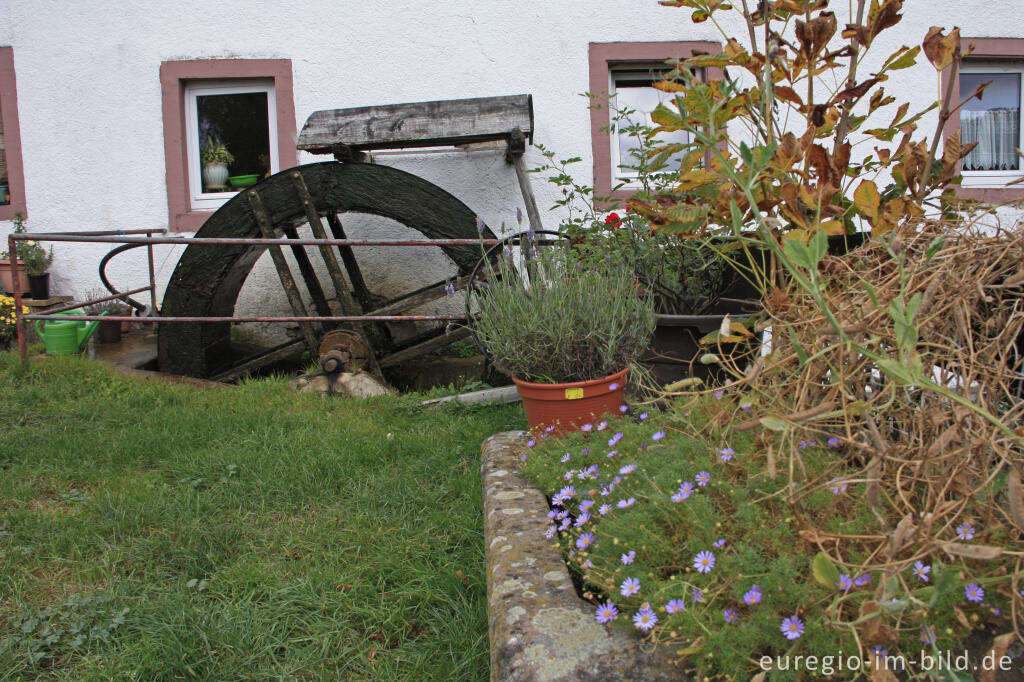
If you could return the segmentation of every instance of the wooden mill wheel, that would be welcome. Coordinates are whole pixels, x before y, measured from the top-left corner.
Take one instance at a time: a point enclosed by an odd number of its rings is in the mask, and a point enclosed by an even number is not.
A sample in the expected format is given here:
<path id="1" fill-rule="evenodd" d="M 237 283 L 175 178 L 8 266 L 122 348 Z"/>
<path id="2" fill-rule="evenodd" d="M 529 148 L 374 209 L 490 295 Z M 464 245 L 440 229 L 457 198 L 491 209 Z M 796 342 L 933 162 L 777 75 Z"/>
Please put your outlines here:
<path id="1" fill-rule="evenodd" d="M 305 165 L 279 172 L 249 190 L 241 191 L 212 215 L 195 235 L 202 238 L 298 238 L 297 229 L 310 220 L 308 210 L 325 219 L 330 231 L 328 238 L 346 239 L 340 215 L 351 212 L 387 217 L 432 239 L 462 239 L 495 238 L 486 226 L 478 227 L 477 215 L 459 200 L 434 184 L 403 171 L 373 164 L 327 162 Z M 164 316 L 214 317 L 233 316 L 238 294 L 265 246 L 193 245 L 186 248 L 176 266 L 164 296 L 161 312 Z M 239 358 L 232 347 L 230 322 L 170 323 L 158 326 L 158 352 L 161 371 L 204 378 L 227 378 L 255 368 L 306 342 L 294 342 L 252 357 Z M 306 248 L 298 245 L 290 247 L 313 306 L 310 315 L 332 316 L 325 291 L 334 291 L 340 303 L 356 308 L 349 314 L 401 315 L 418 306 L 445 297 L 446 279 L 384 301 L 367 288 L 358 264 L 358 248 L 339 247 L 335 250 L 344 268 L 348 286 L 341 292 L 329 281 L 326 288 L 318 279 Z M 398 345 L 381 327 L 375 335 L 364 325 L 365 336 L 372 339 L 372 350 L 382 368 L 395 365 L 469 334 L 462 330 L 442 338 L 443 324 Z M 440 246 L 457 266 L 460 285 L 480 258 L 481 249 L 475 246 Z M 414 259 L 425 247 L 406 247 Z"/>

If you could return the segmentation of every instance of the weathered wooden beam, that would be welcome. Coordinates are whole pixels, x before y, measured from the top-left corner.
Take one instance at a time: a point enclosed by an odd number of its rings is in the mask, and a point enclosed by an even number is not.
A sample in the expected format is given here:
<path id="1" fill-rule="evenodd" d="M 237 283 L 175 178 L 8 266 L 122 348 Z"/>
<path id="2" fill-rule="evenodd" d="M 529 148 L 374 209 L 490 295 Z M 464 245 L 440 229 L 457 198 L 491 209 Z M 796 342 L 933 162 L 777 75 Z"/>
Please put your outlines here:
<path id="1" fill-rule="evenodd" d="M 319 249 L 333 283 L 335 290 L 336 299 L 340 304 L 344 315 L 354 315 L 359 314 L 360 310 L 350 295 L 340 267 L 330 247 L 322 244 Z M 309 225 L 315 238 L 324 240 L 328 238 L 307 186 L 300 172 L 294 170 L 291 175 L 295 188 L 299 195 Z"/>
<path id="2" fill-rule="evenodd" d="M 471 335 L 471 330 L 467 327 L 459 327 L 449 333 L 445 333 L 412 346 L 393 353 L 383 358 L 379 363 L 382 369 L 395 366 L 442 348 Z"/>
<path id="3" fill-rule="evenodd" d="M 300 354 L 305 344 L 305 340 L 293 340 L 267 350 L 249 358 L 241 363 L 210 377 L 210 381 L 227 382 L 232 381 L 268 365 Z"/>
<path id="4" fill-rule="evenodd" d="M 281 282 L 295 317 L 308 317 L 306 309 L 293 277 L 280 247 L 275 244 L 267 247 L 270 252 Z M 264 238 L 271 239 L 276 237 L 267 212 L 258 193 L 254 190 L 250 190 L 246 193 L 259 230 Z M 314 353 L 317 346 L 317 335 L 311 322 L 305 321 L 299 324 L 310 353 Z"/>
<path id="5" fill-rule="evenodd" d="M 507 138 L 514 128 L 519 128 L 531 142 L 534 129 L 532 95 L 520 95 L 422 102 L 317 111 L 310 115 L 299 135 L 297 148 L 317 154 L 333 153 L 336 143 L 360 150 L 453 145 Z"/>
<path id="6" fill-rule="evenodd" d="M 450 281 L 446 280 L 422 288 L 393 300 L 385 305 L 365 314 L 371 316 L 400 314 L 404 312 L 449 295 L 445 289 L 448 284 L 452 284 L 456 290 L 464 289 L 469 280 L 469 276 L 465 275 Z"/>

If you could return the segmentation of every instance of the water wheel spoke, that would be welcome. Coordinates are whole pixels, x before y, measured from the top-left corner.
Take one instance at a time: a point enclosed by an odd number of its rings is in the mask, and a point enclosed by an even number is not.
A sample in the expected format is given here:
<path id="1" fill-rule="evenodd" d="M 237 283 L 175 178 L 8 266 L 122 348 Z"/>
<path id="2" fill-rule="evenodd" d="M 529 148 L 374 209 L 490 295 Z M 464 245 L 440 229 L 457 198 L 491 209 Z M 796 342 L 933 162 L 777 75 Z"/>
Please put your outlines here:
<path id="1" fill-rule="evenodd" d="M 326 296 L 317 276 L 314 268 L 305 249 L 300 245 L 294 245 L 289 247 L 298 266 L 300 273 L 313 302 L 318 316 L 328 316 L 332 315 Z M 291 239 L 298 239 L 299 235 L 296 229 L 290 227 L 283 230 L 285 236 Z"/>
<path id="2" fill-rule="evenodd" d="M 305 345 L 304 339 L 292 340 L 261 352 L 244 357 L 240 361 L 210 377 L 211 381 L 230 382 L 257 371 L 269 365 L 297 356 L 302 352 Z"/>
<path id="3" fill-rule="evenodd" d="M 366 284 L 351 246 L 343 245 L 338 245 L 338 249 L 356 297 L 364 311 L 371 309 L 373 305 L 373 296 Z M 335 239 L 348 239 L 337 213 L 328 213 L 326 218 Z"/>
<path id="4" fill-rule="evenodd" d="M 421 339 L 428 337 L 394 352 L 381 359 L 379 363 L 382 369 L 393 367 L 438 350 L 467 337 L 473 332 L 467 327 L 460 327 L 448 332 L 444 326 L 416 338 Z"/>
<path id="5" fill-rule="evenodd" d="M 409 293 L 400 296 L 390 300 L 382 306 L 371 311 L 367 315 L 389 315 L 400 314 L 444 297 L 450 294 L 449 286 L 454 287 L 455 291 L 463 290 L 469 282 L 469 276 L 465 275 L 451 280 L 445 280 L 428 285 Z"/>

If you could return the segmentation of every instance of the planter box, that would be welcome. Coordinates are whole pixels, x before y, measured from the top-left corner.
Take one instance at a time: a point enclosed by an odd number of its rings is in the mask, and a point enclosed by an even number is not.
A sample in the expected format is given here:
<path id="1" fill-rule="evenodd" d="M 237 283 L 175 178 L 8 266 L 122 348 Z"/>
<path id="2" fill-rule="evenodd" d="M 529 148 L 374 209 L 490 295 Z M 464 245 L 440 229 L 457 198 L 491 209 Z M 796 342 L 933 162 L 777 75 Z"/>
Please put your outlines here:
<path id="1" fill-rule="evenodd" d="M 16 291 L 14 286 L 13 275 L 11 268 L 11 263 L 9 259 L 0 259 L 0 287 L 4 292 L 12 294 Z M 19 260 L 18 265 L 19 285 L 18 292 L 26 294 L 29 292 L 29 288 L 28 275 L 23 262 Z"/>
<path id="2" fill-rule="evenodd" d="M 709 352 L 718 352 L 713 347 L 701 346 L 700 339 L 707 334 L 718 330 L 724 317 L 728 313 L 734 320 L 756 312 L 760 306 L 756 301 L 725 298 L 719 300 L 715 314 L 695 315 L 657 315 L 657 325 L 648 353 L 641 358 L 641 362 L 651 370 L 657 380 L 663 385 L 691 377 L 701 377 L 706 383 L 724 378 L 722 370 L 716 366 L 707 366 L 699 363 L 700 355 Z"/>
<path id="3" fill-rule="evenodd" d="M 482 466 L 490 652 L 491 680 L 613 682 L 628 680 L 688 681 L 666 647 L 655 648 L 652 653 L 641 650 L 641 640 L 617 629 L 596 623 L 595 606 L 578 597 L 558 546 L 545 539 L 547 502 L 541 492 L 528 486 L 518 473 L 519 453 L 525 449 L 525 438 L 508 431 L 488 438 L 482 446 Z"/>

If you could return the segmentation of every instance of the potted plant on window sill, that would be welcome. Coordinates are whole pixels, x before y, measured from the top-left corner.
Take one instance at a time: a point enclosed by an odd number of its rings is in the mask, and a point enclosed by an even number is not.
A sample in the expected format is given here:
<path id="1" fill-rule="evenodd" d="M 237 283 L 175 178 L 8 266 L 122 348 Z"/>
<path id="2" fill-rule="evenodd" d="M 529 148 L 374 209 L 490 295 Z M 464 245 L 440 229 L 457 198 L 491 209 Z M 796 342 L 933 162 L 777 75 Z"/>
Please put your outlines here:
<path id="1" fill-rule="evenodd" d="M 557 434 L 590 421 L 605 413 L 616 413 L 623 403 L 628 366 L 639 358 L 649 344 L 655 325 L 652 297 L 638 294 L 632 274 L 614 262 L 591 263 L 580 261 L 573 251 L 557 247 L 538 254 L 529 264 L 515 263 L 511 249 L 489 271 L 490 286 L 471 290 L 472 304 L 479 307 L 473 330 L 497 368 L 511 376 L 523 400 L 529 426 Z"/>
<path id="2" fill-rule="evenodd" d="M 226 189 L 229 175 L 228 166 L 234 162 L 234 157 L 228 149 L 225 143 L 218 138 L 208 137 L 201 148 L 200 153 L 202 168 L 202 178 L 205 191 Z"/>

